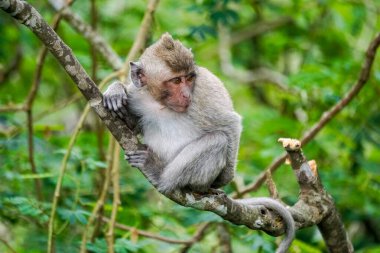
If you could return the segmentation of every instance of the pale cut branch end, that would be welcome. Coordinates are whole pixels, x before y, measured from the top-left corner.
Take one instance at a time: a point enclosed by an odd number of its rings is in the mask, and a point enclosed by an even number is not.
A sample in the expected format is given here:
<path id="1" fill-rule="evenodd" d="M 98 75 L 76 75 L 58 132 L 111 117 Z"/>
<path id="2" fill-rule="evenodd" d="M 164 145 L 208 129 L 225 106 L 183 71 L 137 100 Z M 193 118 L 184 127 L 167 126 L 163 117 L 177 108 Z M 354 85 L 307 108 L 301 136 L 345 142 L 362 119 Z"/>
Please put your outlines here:
<path id="1" fill-rule="evenodd" d="M 301 143 L 300 141 L 296 139 L 286 138 L 280 138 L 279 137 L 278 142 L 281 142 L 284 148 L 288 151 L 297 151 L 301 149 Z"/>

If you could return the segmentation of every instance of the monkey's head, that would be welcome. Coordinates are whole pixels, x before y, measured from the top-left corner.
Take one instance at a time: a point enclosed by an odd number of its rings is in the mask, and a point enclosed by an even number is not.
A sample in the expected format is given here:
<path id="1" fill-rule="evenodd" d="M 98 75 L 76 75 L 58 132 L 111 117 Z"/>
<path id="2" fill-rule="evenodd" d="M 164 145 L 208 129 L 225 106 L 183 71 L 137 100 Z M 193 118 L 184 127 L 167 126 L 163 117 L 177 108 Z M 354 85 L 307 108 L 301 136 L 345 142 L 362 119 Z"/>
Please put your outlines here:
<path id="1" fill-rule="evenodd" d="M 148 90 L 151 96 L 157 101 L 163 105 L 176 112 L 186 112 L 191 102 L 194 83 L 196 76 L 194 59 L 191 50 L 183 46 L 183 44 L 177 40 L 173 40 L 171 34 L 165 33 L 158 41 L 146 49 L 138 62 L 131 62 L 131 77 L 132 81 L 137 87 L 141 87 Z"/>

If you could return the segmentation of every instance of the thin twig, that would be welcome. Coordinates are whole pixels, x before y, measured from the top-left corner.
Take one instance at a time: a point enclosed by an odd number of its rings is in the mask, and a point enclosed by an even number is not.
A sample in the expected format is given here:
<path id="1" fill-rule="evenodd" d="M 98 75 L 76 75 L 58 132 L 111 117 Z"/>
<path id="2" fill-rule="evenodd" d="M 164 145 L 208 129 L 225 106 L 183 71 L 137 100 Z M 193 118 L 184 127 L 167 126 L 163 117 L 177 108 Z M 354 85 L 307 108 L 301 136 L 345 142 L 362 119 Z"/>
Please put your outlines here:
<path id="1" fill-rule="evenodd" d="M 83 233 L 82 236 L 82 240 L 80 249 L 80 253 L 85 253 L 86 251 L 86 245 L 90 227 L 93 223 L 98 215 L 98 214 L 103 207 L 104 205 L 110 183 L 110 177 L 112 169 L 113 161 L 113 157 L 115 145 L 115 139 L 110 137 L 110 141 L 108 145 L 107 160 L 107 168 L 105 172 L 105 175 L 101 192 L 89 218 Z"/>
<path id="2" fill-rule="evenodd" d="M 0 238 L 0 241 L 8 248 L 11 253 L 17 253 L 8 242 L 9 241 L 7 241 L 4 239 Z"/>
<path id="3" fill-rule="evenodd" d="M 78 101 L 82 98 L 82 95 L 78 92 L 77 92 L 69 98 L 64 100 L 60 101 L 52 106 L 41 112 L 35 116 L 34 117 L 34 121 L 38 121 L 58 111 L 68 107 L 70 105 L 77 102 Z"/>
<path id="4" fill-rule="evenodd" d="M 45 60 L 47 55 L 48 49 L 44 46 L 43 46 L 38 56 L 36 69 L 32 85 L 25 103 L 25 110 L 27 114 L 28 143 L 28 151 L 29 161 L 31 166 L 31 170 L 33 174 L 37 174 L 37 171 L 34 159 L 34 155 L 33 126 L 33 112 L 32 108 L 41 80 L 42 72 Z M 42 184 L 41 179 L 37 178 L 34 180 L 35 184 L 35 189 L 38 200 L 42 201 L 43 197 L 42 192 Z M 58 27 L 62 17 L 61 13 L 55 15 L 52 27 L 55 31 Z"/>
<path id="5" fill-rule="evenodd" d="M 129 72 L 129 62 L 132 61 L 145 49 L 146 45 L 150 32 L 154 18 L 154 14 L 157 7 L 159 3 L 159 0 L 150 0 L 148 4 L 147 10 L 146 10 L 142 21 L 140 27 L 139 31 L 131 48 L 125 60 L 123 68 L 126 74 L 123 76 L 121 76 L 121 81 L 125 81 L 125 80 L 127 76 L 126 76 Z"/>
<path id="6" fill-rule="evenodd" d="M 282 90 L 291 91 L 287 83 L 287 77 L 281 73 L 273 70 L 261 67 L 255 70 L 248 70 L 238 69 L 232 64 L 231 45 L 231 37 L 226 27 L 221 25 L 218 27 L 219 43 L 219 55 L 221 68 L 224 74 L 240 82 L 247 83 L 251 83 L 263 81 L 267 81 L 276 85 Z"/>
<path id="7" fill-rule="evenodd" d="M 219 244 L 220 252 L 223 253 L 232 253 L 232 247 L 231 236 L 227 226 L 223 223 L 219 223 L 217 227 L 217 232 L 219 239 Z"/>
<path id="8" fill-rule="evenodd" d="M 79 120 L 75 129 L 72 134 L 65 154 L 60 167 L 58 179 L 56 185 L 53 199 L 52 204 L 50 216 L 48 230 L 48 243 L 47 252 L 50 253 L 54 252 L 53 247 L 54 224 L 55 216 L 61 189 L 64 176 L 67 167 L 67 163 L 69 158 L 71 154 L 72 149 L 76 141 L 80 131 L 82 129 L 83 123 L 90 109 L 90 105 L 86 105 L 86 106 Z"/>
<path id="9" fill-rule="evenodd" d="M 70 8 L 65 7 L 61 9 L 63 17 L 72 27 L 88 41 L 91 43 L 91 44 L 100 54 L 115 71 L 123 67 L 123 63 L 117 54 L 110 46 L 100 34 L 95 31 L 92 27 L 84 22 L 80 16 L 73 12 Z M 52 5 L 57 11 L 56 7 L 60 7 L 62 6 L 57 6 L 50 1 Z"/>
<path id="10" fill-rule="evenodd" d="M 19 104 L 15 105 L 17 104 L 10 104 L 8 105 L 7 105 L 0 107 L 0 113 L 10 112 L 14 112 L 25 111 L 25 107 L 22 103 L 21 105 Z"/>
<path id="11" fill-rule="evenodd" d="M 20 45 L 18 45 L 16 49 L 16 52 L 13 58 L 9 64 L 8 64 L 6 69 L 0 71 L 0 85 L 4 84 L 7 79 L 15 72 L 18 71 L 23 55 L 22 53 L 22 49 Z"/>
<path id="12" fill-rule="evenodd" d="M 279 193 L 278 193 L 276 185 L 273 180 L 272 175 L 270 171 L 267 171 L 266 177 L 267 179 L 267 185 L 270 196 L 275 199 L 279 199 Z"/>
<path id="13" fill-rule="evenodd" d="M 233 33 L 231 37 L 231 44 L 233 45 L 249 39 L 251 39 L 258 36 L 281 27 L 291 24 L 293 22 L 293 18 L 292 17 L 288 17 L 284 16 L 286 17 L 280 17 L 276 19 L 272 20 L 268 20 L 257 22 L 254 23 Z"/>
<path id="14" fill-rule="evenodd" d="M 180 253 L 184 253 L 188 252 L 193 245 L 198 242 L 202 240 L 204 236 L 206 231 L 212 224 L 211 222 L 207 222 L 199 226 L 199 227 L 191 240 L 187 243 L 186 244 L 180 251 Z"/>
<path id="15" fill-rule="evenodd" d="M 191 245 L 201 240 L 203 237 L 205 231 L 212 223 L 210 222 L 206 222 L 208 223 L 201 224 L 197 230 L 192 238 L 187 240 L 181 240 L 169 238 L 158 235 L 142 230 L 137 229 L 133 227 L 118 223 L 115 223 L 115 228 L 116 228 L 127 231 L 134 231 L 138 234 L 147 238 L 149 238 L 173 244 L 180 244 Z M 101 218 L 103 222 L 107 223 L 111 220 L 107 217 L 103 217 Z"/>
<path id="16" fill-rule="evenodd" d="M 356 82 L 353 86 L 343 97 L 343 98 L 327 111 L 322 114 L 318 122 L 313 125 L 308 131 L 306 131 L 301 140 L 303 147 L 315 137 L 321 130 L 325 126 L 358 95 L 361 90 L 367 82 L 370 76 L 370 73 L 376 53 L 380 43 L 380 33 L 375 36 L 375 37 L 370 44 L 366 52 L 366 56 L 362 65 L 359 77 Z M 265 182 L 267 170 L 273 173 L 285 160 L 287 155 L 283 154 L 275 159 L 258 177 L 255 182 L 247 186 L 238 193 L 233 196 L 237 197 L 241 197 L 246 194 L 257 189 Z"/>
<path id="17" fill-rule="evenodd" d="M 115 145 L 113 153 L 113 158 L 112 167 L 111 178 L 113 189 L 113 202 L 111 214 L 111 217 L 108 223 L 108 230 L 106 234 L 106 238 L 108 246 L 108 248 L 107 252 L 109 253 L 113 253 L 114 251 L 114 232 L 116 220 L 118 209 L 121 203 L 120 198 L 119 174 L 120 165 L 120 147 L 116 141 L 114 144 Z"/>

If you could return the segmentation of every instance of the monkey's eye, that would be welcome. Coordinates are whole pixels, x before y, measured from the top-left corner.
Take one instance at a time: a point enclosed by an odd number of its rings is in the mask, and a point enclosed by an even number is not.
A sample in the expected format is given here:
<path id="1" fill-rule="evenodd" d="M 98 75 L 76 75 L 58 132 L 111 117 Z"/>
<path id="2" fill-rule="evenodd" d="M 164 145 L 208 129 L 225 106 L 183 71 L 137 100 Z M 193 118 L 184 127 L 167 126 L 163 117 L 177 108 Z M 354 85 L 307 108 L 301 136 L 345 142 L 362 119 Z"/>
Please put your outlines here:
<path id="1" fill-rule="evenodd" d="M 176 78 L 171 79 L 171 83 L 172 82 L 175 84 L 180 84 L 182 80 L 181 79 L 180 77 L 176 77 Z"/>
<path id="2" fill-rule="evenodd" d="M 194 72 L 189 73 L 186 77 L 185 77 L 188 82 L 191 82 L 195 79 L 196 75 Z"/>

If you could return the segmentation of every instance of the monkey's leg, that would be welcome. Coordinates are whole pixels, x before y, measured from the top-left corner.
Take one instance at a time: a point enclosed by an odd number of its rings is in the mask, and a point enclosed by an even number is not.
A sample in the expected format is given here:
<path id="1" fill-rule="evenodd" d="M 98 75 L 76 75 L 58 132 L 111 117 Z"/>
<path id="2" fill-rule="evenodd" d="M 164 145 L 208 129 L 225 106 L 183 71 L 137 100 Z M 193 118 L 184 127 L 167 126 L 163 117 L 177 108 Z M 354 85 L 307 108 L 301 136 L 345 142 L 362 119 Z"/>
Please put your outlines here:
<path id="1" fill-rule="evenodd" d="M 125 154 L 125 158 L 129 163 L 132 166 L 137 168 L 142 171 L 142 172 L 148 179 L 153 185 L 157 187 L 162 170 L 163 166 L 164 168 L 162 161 L 158 158 L 159 157 L 150 150 L 139 150 L 135 151 L 127 151 Z"/>
<path id="2" fill-rule="evenodd" d="M 178 154 L 168 165 L 164 167 L 160 180 L 158 189 L 160 192 L 167 193 L 179 188 L 188 187 L 193 190 L 202 192 L 207 191 L 226 165 L 226 161 L 228 141 L 227 137 L 222 131 L 217 131 L 207 134 L 185 146 Z"/>

